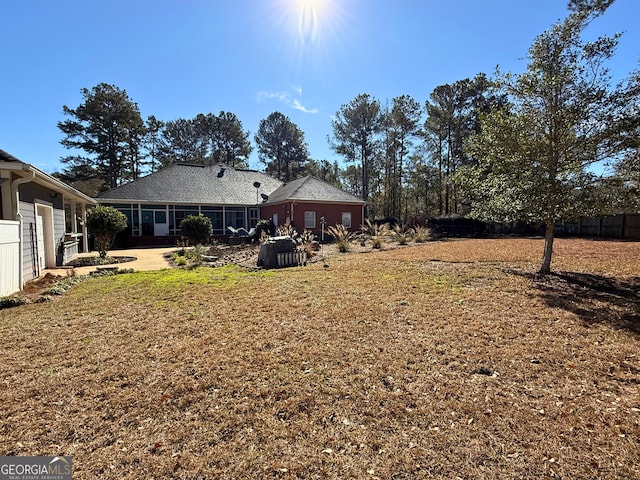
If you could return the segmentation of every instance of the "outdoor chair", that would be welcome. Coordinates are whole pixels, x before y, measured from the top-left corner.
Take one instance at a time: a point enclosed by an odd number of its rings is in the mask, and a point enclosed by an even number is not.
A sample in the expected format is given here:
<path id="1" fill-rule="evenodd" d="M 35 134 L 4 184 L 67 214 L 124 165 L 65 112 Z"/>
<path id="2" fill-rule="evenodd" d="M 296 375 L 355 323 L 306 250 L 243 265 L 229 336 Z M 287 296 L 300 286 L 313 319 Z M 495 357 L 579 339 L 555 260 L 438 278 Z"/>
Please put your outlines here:
<path id="1" fill-rule="evenodd" d="M 232 234 L 232 236 L 247 236 L 250 234 L 249 233 L 246 229 L 242 227 L 238 228 L 237 229 L 231 226 L 227 226 L 227 228 Z"/>

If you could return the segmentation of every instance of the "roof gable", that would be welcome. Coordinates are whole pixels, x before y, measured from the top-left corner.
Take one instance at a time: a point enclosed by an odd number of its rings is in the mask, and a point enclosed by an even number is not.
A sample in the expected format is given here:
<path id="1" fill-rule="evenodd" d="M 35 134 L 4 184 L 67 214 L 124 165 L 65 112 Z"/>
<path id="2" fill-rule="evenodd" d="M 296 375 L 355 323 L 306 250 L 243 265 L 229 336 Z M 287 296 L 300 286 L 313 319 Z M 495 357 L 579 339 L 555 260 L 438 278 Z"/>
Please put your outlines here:
<path id="1" fill-rule="evenodd" d="M 307 176 L 295 180 L 281 186 L 270 195 L 267 204 L 278 203 L 291 200 L 330 203 L 342 203 L 365 204 L 364 200 L 358 197 L 344 191 L 320 179 L 311 176 Z"/>

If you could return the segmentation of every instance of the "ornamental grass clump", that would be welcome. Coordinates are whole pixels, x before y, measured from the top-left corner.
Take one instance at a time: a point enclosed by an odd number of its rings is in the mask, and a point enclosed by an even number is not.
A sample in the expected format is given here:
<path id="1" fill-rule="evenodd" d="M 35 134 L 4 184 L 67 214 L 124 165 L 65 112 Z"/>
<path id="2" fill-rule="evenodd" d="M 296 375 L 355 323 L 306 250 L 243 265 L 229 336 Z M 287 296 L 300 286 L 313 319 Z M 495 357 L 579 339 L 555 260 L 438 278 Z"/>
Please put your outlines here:
<path id="1" fill-rule="evenodd" d="M 366 238 L 368 236 L 372 244 L 372 248 L 376 249 L 380 249 L 382 246 L 383 238 L 388 237 L 391 233 L 391 231 L 388 223 L 380 223 L 372 222 L 368 219 L 366 219 L 364 224 L 361 225 L 361 231 Z"/>
<path id="2" fill-rule="evenodd" d="M 431 231 L 429 228 L 417 225 L 413 229 L 413 241 L 416 243 L 422 243 L 426 242 L 431 239 Z"/>
<path id="3" fill-rule="evenodd" d="M 336 244 L 340 253 L 347 253 L 350 249 L 350 245 L 353 233 L 349 231 L 342 224 L 338 224 L 334 226 L 329 226 L 327 230 L 329 234 L 333 237 Z"/>
<path id="4" fill-rule="evenodd" d="M 393 235 L 395 239 L 399 245 L 407 245 L 411 231 L 406 229 L 400 224 L 396 224 L 392 229 Z"/>
<path id="5" fill-rule="evenodd" d="M 288 236 L 295 240 L 297 244 L 298 242 L 298 237 L 300 236 L 293 225 L 289 224 L 284 224 L 286 225 L 281 225 L 276 228 L 277 235 L 280 236 Z"/>

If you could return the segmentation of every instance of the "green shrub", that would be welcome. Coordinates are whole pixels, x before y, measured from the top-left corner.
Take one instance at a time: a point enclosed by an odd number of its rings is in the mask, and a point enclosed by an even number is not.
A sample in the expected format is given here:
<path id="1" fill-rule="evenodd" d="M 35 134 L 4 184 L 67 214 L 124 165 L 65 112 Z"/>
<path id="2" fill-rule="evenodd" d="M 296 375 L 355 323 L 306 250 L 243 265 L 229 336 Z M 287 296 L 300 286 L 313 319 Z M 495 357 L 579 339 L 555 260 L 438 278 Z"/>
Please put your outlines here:
<path id="1" fill-rule="evenodd" d="M 275 225 L 271 219 L 262 219 L 257 222 L 256 229 L 256 236 L 261 242 L 265 238 L 271 236 L 275 236 L 277 230 Z"/>
<path id="2" fill-rule="evenodd" d="M 187 251 L 185 256 L 188 258 L 192 266 L 198 266 L 202 265 L 203 261 L 203 257 L 207 254 L 207 249 L 202 244 L 198 244 L 191 250 Z"/>
<path id="3" fill-rule="evenodd" d="M 26 300 L 19 296 L 8 296 L 0 298 L 0 309 L 11 308 L 27 304 L 26 303 Z"/>
<path id="4" fill-rule="evenodd" d="M 182 235 L 188 239 L 190 243 L 194 245 L 201 244 L 208 244 L 213 233 L 213 228 L 210 219 L 201 214 L 196 216 L 191 215 L 182 220 L 179 226 L 182 232 Z"/>
<path id="5" fill-rule="evenodd" d="M 95 240 L 95 246 L 98 251 L 101 258 L 106 258 L 107 252 L 112 246 L 117 234 L 127 228 L 127 219 L 125 215 L 113 207 L 105 206 L 99 206 L 88 211 L 86 218 L 86 226 L 90 234 L 92 234 Z"/>
<path id="6" fill-rule="evenodd" d="M 178 255 L 177 254 L 173 256 L 173 259 L 176 265 L 179 266 L 186 266 L 188 263 L 187 259 L 184 256 Z"/>

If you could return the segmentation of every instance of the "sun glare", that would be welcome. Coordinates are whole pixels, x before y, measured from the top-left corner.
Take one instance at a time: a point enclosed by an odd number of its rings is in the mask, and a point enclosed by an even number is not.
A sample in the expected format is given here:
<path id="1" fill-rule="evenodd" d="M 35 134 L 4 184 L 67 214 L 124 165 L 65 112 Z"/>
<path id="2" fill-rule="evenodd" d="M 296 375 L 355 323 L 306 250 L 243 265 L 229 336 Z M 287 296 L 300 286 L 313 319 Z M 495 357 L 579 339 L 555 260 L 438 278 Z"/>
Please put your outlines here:
<path id="1" fill-rule="evenodd" d="M 271 18 L 263 18 L 269 25 L 278 29 L 280 34 L 287 35 L 286 46 L 289 50 L 286 55 L 299 64 L 313 62 L 317 64 L 329 55 L 332 49 L 337 48 L 343 41 L 346 30 L 343 28 L 347 20 L 348 15 L 343 2 L 339 0 L 274 0 L 270 9 Z"/>
<path id="2" fill-rule="evenodd" d="M 316 43 L 319 25 L 319 11 L 322 3 L 318 0 L 297 0 L 299 5 L 298 22 L 298 34 L 300 41 L 304 44 L 309 43 L 313 44 Z"/>

